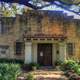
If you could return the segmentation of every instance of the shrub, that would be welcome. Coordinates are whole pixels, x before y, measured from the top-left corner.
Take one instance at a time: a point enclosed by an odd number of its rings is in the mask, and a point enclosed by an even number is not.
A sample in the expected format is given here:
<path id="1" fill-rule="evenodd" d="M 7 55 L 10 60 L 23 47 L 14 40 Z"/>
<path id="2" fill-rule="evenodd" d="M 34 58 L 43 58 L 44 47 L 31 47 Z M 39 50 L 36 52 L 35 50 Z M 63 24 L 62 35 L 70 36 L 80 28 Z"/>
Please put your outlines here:
<path id="1" fill-rule="evenodd" d="M 80 65 L 76 65 L 74 68 L 74 70 L 79 76 L 80 74 Z"/>
<path id="2" fill-rule="evenodd" d="M 73 70 L 76 74 L 80 75 L 80 66 L 76 61 L 72 60 L 66 60 L 61 67 L 62 70 L 68 71 Z"/>
<path id="3" fill-rule="evenodd" d="M 27 76 L 27 80 L 34 80 L 34 78 L 32 74 L 28 74 Z"/>
<path id="4" fill-rule="evenodd" d="M 24 64 L 24 61 L 19 59 L 6 59 L 2 58 L 1 60 L 0 58 L 0 63 L 15 63 Z"/>
<path id="5" fill-rule="evenodd" d="M 58 66 L 62 64 L 63 62 L 60 60 L 56 60 L 55 63 L 56 66 Z"/>
<path id="6" fill-rule="evenodd" d="M 23 60 L 15 59 L 9 59 L 1 58 L 0 61 L 0 63 L 15 63 L 24 64 L 24 61 Z"/>
<path id="7" fill-rule="evenodd" d="M 40 65 L 36 63 L 30 63 L 28 64 L 24 64 L 21 66 L 22 70 L 26 71 L 30 71 L 34 69 L 33 68 L 34 66 L 37 70 L 40 66 Z"/>
<path id="8" fill-rule="evenodd" d="M 62 69 L 65 70 L 70 70 L 74 69 L 74 66 L 77 65 L 76 61 L 72 60 L 66 60 L 62 65 Z"/>
<path id="9" fill-rule="evenodd" d="M 39 64 L 35 63 L 31 63 L 29 64 L 32 68 L 33 67 L 39 68 L 41 66 Z"/>
<path id="10" fill-rule="evenodd" d="M 19 64 L 7 63 L 0 63 L 0 80 L 16 80 L 17 76 L 21 73 L 20 65 Z"/>

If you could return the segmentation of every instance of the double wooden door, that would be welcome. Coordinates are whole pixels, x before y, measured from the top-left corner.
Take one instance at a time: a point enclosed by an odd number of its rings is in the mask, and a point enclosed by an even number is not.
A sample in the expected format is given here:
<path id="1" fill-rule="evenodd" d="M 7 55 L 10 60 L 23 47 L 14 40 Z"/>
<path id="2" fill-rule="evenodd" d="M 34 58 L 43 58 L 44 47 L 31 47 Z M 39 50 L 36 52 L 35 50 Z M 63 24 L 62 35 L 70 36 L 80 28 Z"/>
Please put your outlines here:
<path id="1" fill-rule="evenodd" d="M 52 66 L 52 44 L 38 44 L 38 58 L 37 56 L 38 60 L 38 63 L 44 66 Z"/>

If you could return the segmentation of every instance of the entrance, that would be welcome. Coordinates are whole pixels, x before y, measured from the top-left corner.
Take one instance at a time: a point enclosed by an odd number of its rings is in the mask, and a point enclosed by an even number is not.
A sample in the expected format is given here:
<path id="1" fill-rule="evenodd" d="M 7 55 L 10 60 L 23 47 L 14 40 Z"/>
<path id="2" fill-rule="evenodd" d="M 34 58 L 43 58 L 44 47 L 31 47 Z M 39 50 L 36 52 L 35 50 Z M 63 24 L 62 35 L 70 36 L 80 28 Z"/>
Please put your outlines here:
<path id="1" fill-rule="evenodd" d="M 38 58 L 37 56 L 38 60 L 38 63 L 44 66 L 52 66 L 52 44 L 48 44 L 44 43 L 45 44 L 38 44 Z"/>

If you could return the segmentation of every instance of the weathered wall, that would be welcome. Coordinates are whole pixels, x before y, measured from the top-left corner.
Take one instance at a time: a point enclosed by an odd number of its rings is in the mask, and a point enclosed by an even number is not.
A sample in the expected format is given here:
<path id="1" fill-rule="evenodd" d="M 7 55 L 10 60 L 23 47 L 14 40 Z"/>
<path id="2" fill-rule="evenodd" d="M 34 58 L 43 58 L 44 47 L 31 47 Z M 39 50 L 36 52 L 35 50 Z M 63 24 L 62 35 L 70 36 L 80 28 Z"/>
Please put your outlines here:
<path id="1" fill-rule="evenodd" d="M 15 43 L 17 40 L 20 41 L 21 35 L 20 29 L 19 16 L 17 16 L 15 21 L 14 25 L 11 26 L 13 26 L 9 31 L 8 33 L 2 34 L 0 36 L 0 43 L 1 47 L 2 45 L 6 46 L 4 45 L 9 46 L 8 51 L 7 53 L 3 54 L 0 52 L 0 55 L 4 55 L 5 56 L 0 56 L 0 58 L 14 58 L 23 59 L 24 55 L 22 54 L 17 56 L 15 53 Z"/>
<path id="2" fill-rule="evenodd" d="M 40 29 L 41 29 L 43 33 L 48 34 L 64 35 L 68 36 L 67 37 L 67 40 L 66 38 L 65 43 L 70 43 L 68 42 L 74 43 L 75 47 L 74 48 L 74 57 L 80 59 L 80 40 L 79 36 L 76 35 L 76 25 L 74 24 L 74 20 L 70 21 L 70 24 L 67 25 L 65 31 L 64 28 L 65 26 L 63 24 L 64 19 L 62 18 L 61 20 L 57 19 L 56 19 L 58 17 L 55 17 L 55 19 L 53 21 L 50 21 L 50 19 L 48 15 L 45 15 L 45 13 L 41 13 L 42 17 L 41 15 L 41 22 L 40 23 L 36 21 L 40 18 L 36 18 L 35 19 L 34 14 L 33 16 L 26 14 L 27 18 L 28 19 L 24 19 L 27 21 L 27 24 L 23 25 L 19 24 L 22 22 L 19 22 L 19 18 L 21 17 L 17 16 L 17 17 L 13 28 L 11 29 L 9 34 L 1 35 L 0 36 L 0 45 L 7 45 L 9 46 L 9 50 L 6 55 L 5 57 L 8 58 L 13 58 L 24 59 L 25 54 L 24 56 L 24 54 L 18 55 L 15 54 L 15 42 L 18 41 L 23 41 L 23 33 L 26 34 L 27 34 L 27 31 L 29 34 L 29 31 L 26 30 L 30 29 L 31 31 L 30 33 L 35 34 L 36 32 L 39 33 Z M 40 12 L 39 15 L 38 14 L 38 12 L 35 16 L 37 16 L 37 15 L 39 16 L 40 16 Z M 33 48 L 33 52 L 35 52 L 35 51 Z M 36 61 L 35 59 L 34 62 Z M 31 26 L 31 29 L 30 28 Z"/>

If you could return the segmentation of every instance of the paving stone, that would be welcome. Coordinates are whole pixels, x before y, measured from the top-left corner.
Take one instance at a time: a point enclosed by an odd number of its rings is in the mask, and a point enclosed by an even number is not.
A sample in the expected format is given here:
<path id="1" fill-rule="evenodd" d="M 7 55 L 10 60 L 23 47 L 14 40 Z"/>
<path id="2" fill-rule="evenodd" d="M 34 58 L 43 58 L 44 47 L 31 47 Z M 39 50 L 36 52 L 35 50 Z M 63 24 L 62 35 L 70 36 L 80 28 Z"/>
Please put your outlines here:
<path id="1" fill-rule="evenodd" d="M 46 71 L 40 70 L 42 71 L 33 71 L 32 73 L 36 79 L 37 80 L 67 80 L 69 79 L 65 76 L 63 71 Z"/>

